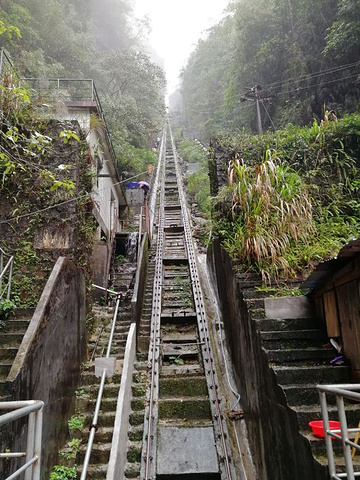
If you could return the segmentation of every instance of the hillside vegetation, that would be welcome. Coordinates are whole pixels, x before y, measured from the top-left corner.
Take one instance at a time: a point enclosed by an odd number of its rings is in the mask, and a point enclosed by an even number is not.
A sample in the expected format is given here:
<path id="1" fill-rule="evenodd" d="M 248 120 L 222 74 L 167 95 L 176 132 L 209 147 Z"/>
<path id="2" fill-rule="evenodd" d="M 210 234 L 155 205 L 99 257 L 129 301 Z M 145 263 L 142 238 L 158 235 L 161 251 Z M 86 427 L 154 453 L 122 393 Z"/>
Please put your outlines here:
<path id="1" fill-rule="evenodd" d="M 221 22 L 212 27 L 204 38 L 199 41 L 182 72 L 180 93 L 173 96 L 171 107 L 174 115 L 190 135 L 208 141 L 211 136 L 226 132 L 257 131 L 257 123 L 255 97 L 258 97 L 261 120 L 263 128 L 279 129 L 285 127 L 288 123 L 306 125 L 323 117 L 325 110 L 334 110 L 337 116 L 357 111 L 360 97 L 359 83 L 360 65 L 360 5 L 358 0 L 258 0 L 235 0 L 230 3 L 227 14 Z"/>
<path id="2" fill-rule="evenodd" d="M 314 122 L 311 127 L 298 127 L 291 125 L 282 130 L 258 136 L 245 135 L 214 141 L 214 152 L 221 151 L 223 156 L 228 158 L 228 186 L 223 187 L 215 200 L 215 229 L 221 237 L 226 248 L 242 270 L 261 272 L 265 281 L 269 282 L 283 278 L 302 276 L 318 262 L 335 256 L 343 244 L 360 233 L 360 115 L 344 115 L 341 120 Z"/>
<path id="3" fill-rule="evenodd" d="M 133 17 L 131 0 L 80 0 L 71 2 L 64 0 L 49 0 L 45 3 L 41 0 L 3 0 L 0 7 L 0 17 L 3 25 L 17 28 L 21 35 L 21 39 L 14 35 L 0 35 L 0 45 L 7 49 L 15 65 L 24 76 L 46 79 L 57 78 L 94 79 L 99 95 L 122 171 L 126 171 L 129 175 L 146 170 L 146 165 L 155 161 L 155 157 L 148 152 L 162 128 L 164 109 L 163 89 L 166 82 L 162 69 L 151 61 L 143 46 L 143 42 L 148 30 L 146 23 Z"/>

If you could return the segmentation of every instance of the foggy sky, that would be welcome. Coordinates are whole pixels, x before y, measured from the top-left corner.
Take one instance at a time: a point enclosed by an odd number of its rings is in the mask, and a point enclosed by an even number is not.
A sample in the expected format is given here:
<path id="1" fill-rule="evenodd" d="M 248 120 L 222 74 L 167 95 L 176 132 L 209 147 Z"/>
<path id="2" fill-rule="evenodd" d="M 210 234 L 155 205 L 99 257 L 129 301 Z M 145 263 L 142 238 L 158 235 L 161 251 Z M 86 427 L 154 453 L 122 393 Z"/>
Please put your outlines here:
<path id="1" fill-rule="evenodd" d="M 166 75 L 168 84 L 167 93 L 170 94 L 175 90 L 178 83 L 177 78 L 182 67 L 186 64 L 186 60 L 204 31 L 208 28 L 216 23 L 220 20 L 223 10 L 227 7 L 229 0 L 135 0 L 135 14 L 138 16 L 149 15 L 151 23 L 152 31 L 150 35 L 150 41 L 160 57 L 164 58 Z"/>

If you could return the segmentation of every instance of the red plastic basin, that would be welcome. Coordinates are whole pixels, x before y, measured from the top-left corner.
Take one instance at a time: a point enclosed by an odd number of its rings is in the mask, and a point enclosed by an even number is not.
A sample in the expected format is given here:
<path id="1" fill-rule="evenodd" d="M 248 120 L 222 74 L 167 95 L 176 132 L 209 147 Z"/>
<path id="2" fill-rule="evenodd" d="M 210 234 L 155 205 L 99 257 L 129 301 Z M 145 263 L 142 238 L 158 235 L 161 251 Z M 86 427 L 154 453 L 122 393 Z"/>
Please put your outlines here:
<path id="1" fill-rule="evenodd" d="M 313 421 L 309 422 L 309 425 L 312 430 L 313 434 L 317 437 L 321 438 L 325 438 L 324 426 L 322 420 L 315 420 L 317 421 Z M 340 422 L 336 421 L 329 421 L 329 426 L 332 431 L 332 429 L 337 430 L 335 429 L 340 429 Z"/>

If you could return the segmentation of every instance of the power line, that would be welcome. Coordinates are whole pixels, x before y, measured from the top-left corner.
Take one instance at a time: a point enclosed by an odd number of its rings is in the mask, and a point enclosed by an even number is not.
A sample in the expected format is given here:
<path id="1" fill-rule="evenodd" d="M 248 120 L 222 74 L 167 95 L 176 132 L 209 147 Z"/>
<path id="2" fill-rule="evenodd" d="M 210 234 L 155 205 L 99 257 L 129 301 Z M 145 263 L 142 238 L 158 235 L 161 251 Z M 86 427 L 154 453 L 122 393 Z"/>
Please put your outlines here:
<path id="1" fill-rule="evenodd" d="M 307 74 L 297 77 L 295 77 L 284 80 L 278 82 L 274 82 L 269 84 L 261 85 L 265 89 L 278 88 L 284 85 L 294 84 L 302 81 L 309 80 L 321 76 L 325 74 L 333 73 L 337 72 L 358 66 L 360 66 L 360 61 L 349 64 L 346 64 L 341 66 L 319 71 L 312 74 Z"/>

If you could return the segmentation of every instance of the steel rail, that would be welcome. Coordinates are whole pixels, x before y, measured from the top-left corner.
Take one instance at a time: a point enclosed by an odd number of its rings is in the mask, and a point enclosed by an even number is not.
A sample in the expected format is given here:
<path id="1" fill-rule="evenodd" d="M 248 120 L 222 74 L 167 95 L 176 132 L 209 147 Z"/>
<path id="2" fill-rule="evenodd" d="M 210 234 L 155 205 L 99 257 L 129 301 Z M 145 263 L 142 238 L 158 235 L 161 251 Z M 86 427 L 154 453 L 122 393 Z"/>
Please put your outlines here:
<path id="1" fill-rule="evenodd" d="M 158 407 L 157 403 L 159 382 L 158 383 L 159 367 L 160 341 L 161 300 L 162 294 L 162 271 L 163 253 L 164 231 L 164 225 L 165 167 L 164 162 L 160 156 L 159 161 L 162 165 L 159 165 L 159 172 L 162 167 L 162 183 L 160 197 L 161 199 L 160 204 L 158 228 L 154 286 L 153 293 L 153 305 L 151 323 L 151 342 L 148 360 L 151 366 L 150 377 L 150 383 L 148 397 L 148 408 L 146 412 L 144 429 L 145 451 L 142 466 L 143 471 L 140 472 L 140 477 L 149 480 L 153 472 L 155 473 L 156 457 L 156 431 Z M 166 134 L 164 133 L 162 141 L 166 143 Z"/>
<path id="2" fill-rule="evenodd" d="M 209 336 L 204 308 L 204 304 L 197 267 L 192 237 L 188 212 L 186 206 L 186 201 L 181 179 L 181 175 L 175 146 L 171 130 L 169 125 L 170 135 L 176 171 L 176 175 L 181 206 L 185 237 L 185 243 L 187 249 L 191 280 L 196 305 L 197 315 L 200 320 L 199 330 L 204 332 L 203 340 L 206 346 L 202 347 L 203 355 L 203 361 L 206 363 L 210 362 L 210 369 L 206 370 L 206 377 L 210 376 L 210 388 L 213 392 L 215 399 L 214 401 L 217 413 L 214 416 L 214 426 L 216 421 L 221 432 L 220 433 L 222 448 L 224 453 L 223 458 L 226 468 L 227 478 L 231 480 L 236 477 L 230 462 L 231 456 L 229 452 L 227 427 L 224 423 L 224 417 L 220 404 L 221 400 L 218 394 L 218 387 L 219 383 L 217 379 Z"/>

